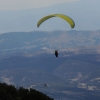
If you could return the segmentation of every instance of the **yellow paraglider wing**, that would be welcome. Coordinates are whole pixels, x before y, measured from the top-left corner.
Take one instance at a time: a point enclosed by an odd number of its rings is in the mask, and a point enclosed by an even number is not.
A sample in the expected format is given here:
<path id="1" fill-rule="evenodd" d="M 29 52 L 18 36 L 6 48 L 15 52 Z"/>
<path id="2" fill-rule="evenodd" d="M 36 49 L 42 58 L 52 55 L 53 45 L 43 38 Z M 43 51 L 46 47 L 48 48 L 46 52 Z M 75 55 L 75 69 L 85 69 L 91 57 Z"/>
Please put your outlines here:
<path id="1" fill-rule="evenodd" d="M 44 17 L 38 21 L 37 26 L 38 27 L 46 20 L 53 17 L 59 17 L 63 19 L 69 23 L 72 29 L 73 28 L 75 27 L 75 24 L 73 20 L 69 17 L 65 15 L 61 14 L 51 14 L 53 15 L 49 15 Z"/>

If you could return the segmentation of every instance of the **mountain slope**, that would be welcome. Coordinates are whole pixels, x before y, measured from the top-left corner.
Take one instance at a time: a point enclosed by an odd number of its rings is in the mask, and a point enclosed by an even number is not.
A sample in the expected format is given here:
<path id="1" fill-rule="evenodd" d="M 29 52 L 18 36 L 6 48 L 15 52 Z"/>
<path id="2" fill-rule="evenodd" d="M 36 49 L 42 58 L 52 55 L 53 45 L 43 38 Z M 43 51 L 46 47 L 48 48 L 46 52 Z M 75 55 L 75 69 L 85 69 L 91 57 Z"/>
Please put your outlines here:
<path id="1" fill-rule="evenodd" d="M 8 84 L 12 84 L 18 86 L 23 86 L 27 88 L 33 88 L 49 95 L 49 96 L 59 100 L 62 98 L 63 99 L 65 98 L 70 99 L 74 99 L 81 100 L 79 99 L 83 98 L 83 100 L 88 100 L 89 98 L 92 100 L 93 100 L 94 97 L 98 100 L 100 99 L 99 91 L 100 91 L 100 67 L 100 61 L 99 59 L 100 55 L 95 53 L 91 53 L 91 55 L 89 51 L 87 53 L 81 52 L 81 55 L 77 50 L 77 55 L 76 52 L 65 52 L 65 51 L 61 53 L 60 57 L 56 58 L 50 54 L 40 53 L 35 54 L 33 57 L 27 56 L 26 57 L 26 53 L 20 54 L 15 56 L 15 54 L 10 57 L 6 58 L 2 58 L 0 61 L 0 80 L 1 82 L 5 82 Z M 46 87 L 45 85 L 46 83 Z"/>
<path id="2" fill-rule="evenodd" d="M 45 51 L 45 53 L 47 52 L 54 53 L 54 49 L 55 51 L 56 49 L 60 51 L 67 50 L 72 50 L 70 49 L 74 47 L 76 48 L 81 47 L 79 48 L 86 47 L 91 47 L 91 51 L 93 49 L 94 51 L 95 47 L 95 46 L 99 46 L 100 42 L 100 30 L 92 31 L 78 31 L 75 30 L 71 31 L 42 31 L 26 32 L 9 32 L 11 33 L 0 34 L 0 55 L 2 56 L 6 55 L 10 55 L 11 53 L 20 52 L 27 52 L 32 51 L 34 52 L 38 50 L 39 51 Z"/>

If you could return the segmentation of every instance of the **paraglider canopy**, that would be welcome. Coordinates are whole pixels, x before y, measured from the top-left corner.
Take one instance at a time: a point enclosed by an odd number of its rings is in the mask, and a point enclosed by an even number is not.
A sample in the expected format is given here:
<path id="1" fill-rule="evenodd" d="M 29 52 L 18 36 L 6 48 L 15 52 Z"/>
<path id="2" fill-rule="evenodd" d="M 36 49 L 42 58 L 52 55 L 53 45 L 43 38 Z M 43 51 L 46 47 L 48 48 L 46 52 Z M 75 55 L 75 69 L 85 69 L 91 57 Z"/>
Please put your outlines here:
<path id="1" fill-rule="evenodd" d="M 68 24 L 72 27 L 70 28 L 74 28 L 75 27 L 75 23 L 74 22 L 69 16 L 62 14 L 53 14 L 45 16 L 38 21 L 37 26 L 38 27 L 45 21 L 53 17 L 58 17 L 63 19 L 68 23 L 70 23 Z M 58 57 L 58 50 L 55 50 L 55 56 Z M 46 86 L 46 85 L 45 84 L 45 86 Z"/>
<path id="2" fill-rule="evenodd" d="M 58 17 L 63 19 L 69 23 L 72 29 L 73 28 L 75 27 L 75 23 L 74 22 L 69 16 L 62 14 L 52 14 L 47 16 L 46 16 L 40 19 L 37 24 L 37 27 L 39 27 L 42 23 L 50 18 L 54 17 Z"/>

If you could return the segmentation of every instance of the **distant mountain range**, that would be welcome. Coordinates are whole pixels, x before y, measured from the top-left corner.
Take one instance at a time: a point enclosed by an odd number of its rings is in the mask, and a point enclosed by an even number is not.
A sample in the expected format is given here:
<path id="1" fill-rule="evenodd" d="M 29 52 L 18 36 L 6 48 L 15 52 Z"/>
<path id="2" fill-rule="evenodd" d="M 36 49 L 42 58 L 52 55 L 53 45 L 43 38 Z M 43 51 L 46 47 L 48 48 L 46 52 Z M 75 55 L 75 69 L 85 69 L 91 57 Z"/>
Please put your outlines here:
<path id="1" fill-rule="evenodd" d="M 1 57 L 5 55 L 9 55 L 13 53 L 20 52 L 33 52 L 42 51 L 46 53 L 46 52 L 53 53 L 56 49 L 60 51 L 69 51 L 73 50 L 73 48 L 77 50 L 78 48 L 82 49 L 81 52 L 83 52 L 84 47 L 87 48 L 89 48 L 93 50 L 96 50 L 96 52 L 99 52 L 100 40 L 100 30 L 92 31 L 79 31 L 74 30 L 70 31 L 41 31 L 25 32 L 12 32 L 8 33 L 0 34 L 0 53 Z M 96 49 L 97 48 L 99 49 Z"/>
<path id="2" fill-rule="evenodd" d="M 65 99 L 65 98 L 71 100 L 71 99 L 76 100 L 95 100 L 93 99 L 99 100 L 100 98 L 100 67 L 100 30 L 92 31 L 78 31 L 75 30 L 71 31 L 44 31 L 22 32 L 12 32 L 1 34 L 0 35 L 0 82 L 5 82 L 8 84 L 12 84 L 16 86 L 22 86 L 26 88 L 33 88 L 43 92 L 52 97 L 58 100 Z M 55 49 L 58 49 L 59 55 L 57 59 L 54 54 Z"/>
<path id="3" fill-rule="evenodd" d="M 58 18 L 53 18 L 49 20 L 42 24 L 40 28 L 37 28 L 37 23 L 40 18 L 49 14 L 57 13 L 61 13 L 70 16 L 75 22 L 75 30 L 95 30 L 100 29 L 100 24 L 99 19 L 100 21 L 100 15 L 99 11 L 100 7 L 100 1 L 98 0 L 80 0 L 73 2 L 69 2 L 57 4 L 46 7 L 30 9 L 14 11 L 0 11 L 0 33 L 8 32 L 23 31 L 43 30 L 45 31 L 50 30 L 71 30 L 70 26 L 64 21 L 62 19 Z"/>

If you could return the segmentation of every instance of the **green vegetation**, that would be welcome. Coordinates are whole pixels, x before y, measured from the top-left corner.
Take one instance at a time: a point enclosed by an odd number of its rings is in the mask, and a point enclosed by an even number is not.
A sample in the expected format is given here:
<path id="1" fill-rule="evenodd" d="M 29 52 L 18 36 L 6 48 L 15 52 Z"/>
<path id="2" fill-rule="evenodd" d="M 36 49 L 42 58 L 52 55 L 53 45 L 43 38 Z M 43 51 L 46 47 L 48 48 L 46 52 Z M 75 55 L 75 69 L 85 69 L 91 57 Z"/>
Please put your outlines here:
<path id="1" fill-rule="evenodd" d="M 12 85 L 8 85 L 5 83 L 0 83 L 0 100 L 54 100 L 54 99 L 47 96 L 47 95 L 40 92 L 34 89 L 30 88 L 31 89 L 26 89 L 22 87 L 16 88 Z"/>

